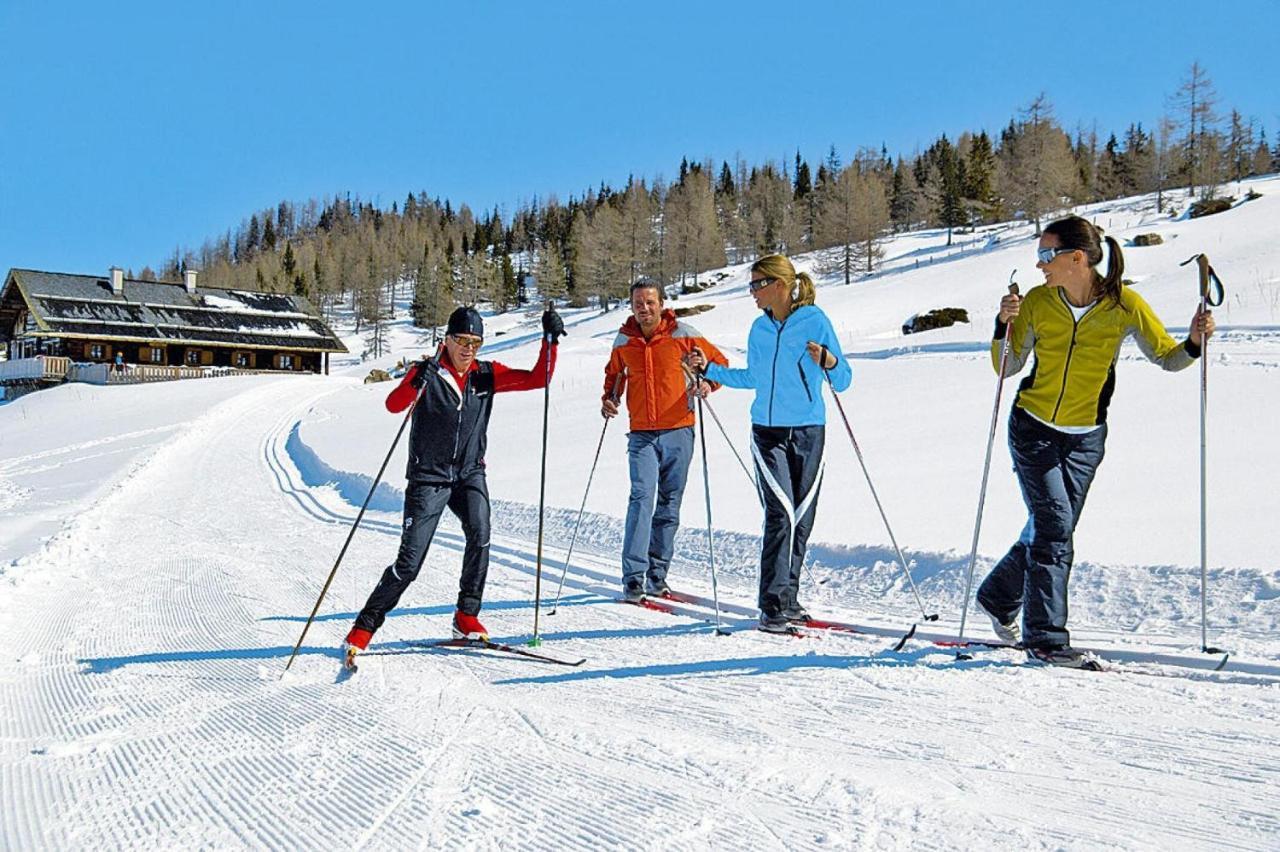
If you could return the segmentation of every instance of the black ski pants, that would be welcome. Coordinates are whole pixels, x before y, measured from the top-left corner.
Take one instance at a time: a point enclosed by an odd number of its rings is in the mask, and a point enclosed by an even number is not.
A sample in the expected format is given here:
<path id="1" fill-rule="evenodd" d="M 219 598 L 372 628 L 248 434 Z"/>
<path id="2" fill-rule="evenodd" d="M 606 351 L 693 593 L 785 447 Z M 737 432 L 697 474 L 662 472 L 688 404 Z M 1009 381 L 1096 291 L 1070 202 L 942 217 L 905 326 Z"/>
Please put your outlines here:
<path id="1" fill-rule="evenodd" d="M 1107 425 L 1084 434 L 1067 434 L 1041 423 L 1015 406 L 1009 420 L 1009 444 L 1014 467 L 1030 516 L 1021 536 L 980 585 L 977 596 L 983 607 L 1003 623 L 1012 622 L 1021 608 L 1023 617 L 1023 643 L 1029 647 L 1069 645 L 1068 616 L 1068 584 L 1074 556 L 1073 537 L 1091 482 L 1104 456 Z"/>
<path id="2" fill-rule="evenodd" d="M 464 613 L 475 615 L 480 611 L 489 560 L 490 508 L 485 472 L 480 471 L 454 483 L 409 483 L 406 494 L 401 542 L 396 562 L 387 568 L 355 622 L 356 627 L 375 632 L 383 623 L 388 612 L 396 607 L 402 594 L 418 575 L 444 509 L 448 508 L 461 522 L 465 538 L 465 546 L 457 606 Z"/>
<path id="3" fill-rule="evenodd" d="M 760 568 L 758 605 L 763 613 L 772 617 L 798 605 L 798 590 L 808 539 L 813 526 L 824 465 L 825 426 L 771 427 L 752 425 L 752 453 L 755 462 L 759 494 L 764 510 L 764 528 Z"/>

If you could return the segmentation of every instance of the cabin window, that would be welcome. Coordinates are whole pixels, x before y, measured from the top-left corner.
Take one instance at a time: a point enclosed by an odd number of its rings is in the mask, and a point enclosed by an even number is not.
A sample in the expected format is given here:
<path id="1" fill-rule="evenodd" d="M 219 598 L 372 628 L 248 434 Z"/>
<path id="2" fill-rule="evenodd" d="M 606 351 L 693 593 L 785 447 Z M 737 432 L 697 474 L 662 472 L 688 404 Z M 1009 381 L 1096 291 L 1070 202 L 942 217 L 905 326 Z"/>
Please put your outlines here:
<path id="1" fill-rule="evenodd" d="M 105 346 L 101 344 L 90 344 L 88 348 L 89 350 L 89 358 L 96 360 L 101 360 L 105 358 Z"/>
<path id="2" fill-rule="evenodd" d="M 200 359 L 200 351 L 190 349 L 186 351 L 186 364 L 192 366 L 198 366 Z"/>
<path id="3" fill-rule="evenodd" d="M 248 368 L 250 365 L 250 359 L 248 353 L 238 352 L 235 356 L 235 367 Z"/>
<path id="4" fill-rule="evenodd" d="M 150 361 L 154 364 L 162 364 L 164 360 L 164 349 L 154 347 L 150 349 Z"/>
<path id="5" fill-rule="evenodd" d="M 279 365 L 281 369 L 294 369 L 294 356 L 289 354 L 283 354 L 279 356 Z"/>

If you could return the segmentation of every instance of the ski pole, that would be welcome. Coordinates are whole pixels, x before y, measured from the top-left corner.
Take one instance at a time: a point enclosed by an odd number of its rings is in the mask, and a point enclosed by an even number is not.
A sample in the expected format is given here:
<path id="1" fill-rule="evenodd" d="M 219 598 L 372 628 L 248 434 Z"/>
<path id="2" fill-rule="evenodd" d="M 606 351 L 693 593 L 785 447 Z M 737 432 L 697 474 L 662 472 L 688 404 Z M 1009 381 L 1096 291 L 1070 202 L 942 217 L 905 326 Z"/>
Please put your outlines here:
<path id="1" fill-rule="evenodd" d="M 712 581 L 713 597 L 716 616 L 715 635 L 730 635 L 722 626 L 720 608 L 718 600 L 718 587 L 712 530 L 712 509 L 709 485 L 709 468 L 706 449 L 705 424 L 702 414 L 704 400 L 700 393 L 703 379 L 699 376 L 695 381 L 695 393 L 698 403 L 698 426 L 701 448 L 706 509 L 708 550 Z"/>
<path id="2" fill-rule="evenodd" d="M 872 481 L 864 459 L 838 395 L 831 380 L 830 371 L 826 366 L 827 348 L 822 346 L 822 368 L 830 385 L 833 397 L 873 497 L 883 521 L 903 572 L 908 580 L 924 620 L 929 621 L 937 621 L 939 617 L 938 613 L 928 614 L 913 577 L 897 543 Z"/>
<path id="3" fill-rule="evenodd" d="M 962 615 L 958 637 L 963 642 L 967 613 L 967 609 L 976 563 L 976 554 L 978 546 L 993 446 L 998 423 L 1001 396 L 1012 332 L 1012 322 L 1006 325 L 1002 346 L 996 387 L 995 401 L 993 408 L 983 468 L 974 530 L 964 592 L 962 599 Z M 1016 268 L 1010 273 L 1009 294 L 1015 296 L 1019 294 L 1018 284 L 1013 279 L 1017 272 Z M 955 655 L 957 660 L 971 659 L 971 656 L 958 650 Z"/>
<path id="4" fill-rule="evenodd" d="M 580 527 L 584 514 L 587 500 L 607 429 L 612 418 L 606 417 L 604 423 L 584 492 L 582 501 L 563 566 L 554 603 L 548 613 L 549 616 L 556 614 L 562 591 Z M 616 377 L 610 393 L 610 398 L 616 405 L 620 398 L 620 394 L 625 375 L 625 370 Z"/>
<path id="5" fill-rule="evenodd" d="M 367 508 L 368 505 L 405 430 L 426 386 L 425 381 L 405 415 L 385 458 L 351 527 L 344 543 L 327 578 L 286 665 L 285 673 L 288 672 L 323 601 Z"/>
<path id="6" fill-rule="evenodd" d="M 546 333 L 543 338 L 547 351 L 547 356 L 544 381 L 544 398 L 541 460 L 539 511 L 535 574 L 535 594 L 534 598 L 535 612 L 533 636 L 527 644 L 534 647 L 541 646 L 539 627 L 540 603 L 540 593 L 544 531 L 547 444 L 548 438 L 549 390 L 551 375 L 551 364 L 553 337 L 550 333 Z M 550 311 L 552 303 L 548 300 L 546 309 Z"/>
<path id="7" fill-rule="evenodd" d="M 721 431 L 721 435 L 739 465 L 746 474 L 746 478 L 751 481 L 751 488 L 759 487 L 758 482 L 755 481 L 755 477 L 746 466 L 746 462 L 742 461 L 741 455 L 737 454 L 737 449 L 728 435 L 728 431 L 724 431 L 724 426 L 716 415 L 716 409 L 712 408 L 712 400 L 706 398 L 703 402 L 707 403 L 707 410 L 712 418 L 716 423 L 717 430 Z M 809 563 L 808 554 L 805 554 L 805 559 L 800 563 L 804 565 L 804 571 L 809 580 L 815 587 L 824 585 L 827 581 L 821 580 L 813 576 L 813 568 L 809 568 Z"/>
<path id="8" fill-rule="evenodd" d="M 1200 345 L 1201 378 L 1200 385 L 1200 524 L 1201 626 L 1202 652 L 1209 654 L 1225 653 L 1221 649 L 1208 646 L 1207 641 L 1207 386 L 1208 368 L 1207 337 L 1202 337 Z M 1224 295 L 1223 287 L 1205 254 L 1200 253 L 1180 264 L 1184 266 L 1196 260 L 1198 268 L 1201 317 L 1205 314 L 1209 307 L 1216 307 L 1222 303 Z M 1211 286 L 1216 286 L 1216 301 L 1210 297 Z"/>
<path id="9" fill-rule="evenodd" d="M 751 472 L 746 465 L 726 431 L 710 403 L 709 399 L 704 400 L 706 409 L 709 413 L 742 469 L 755 488 L 757 484 L 755 476 Z"/>

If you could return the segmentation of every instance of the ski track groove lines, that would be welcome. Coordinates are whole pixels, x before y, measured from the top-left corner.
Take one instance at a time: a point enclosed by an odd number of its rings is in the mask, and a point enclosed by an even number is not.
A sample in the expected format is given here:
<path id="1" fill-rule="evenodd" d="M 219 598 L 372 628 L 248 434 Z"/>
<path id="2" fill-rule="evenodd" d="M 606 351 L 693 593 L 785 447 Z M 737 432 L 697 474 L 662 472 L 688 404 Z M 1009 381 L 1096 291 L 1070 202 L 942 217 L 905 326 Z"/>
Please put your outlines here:
<path id="1" fill-rule="evenodd" d="M 0 671 L 0 848 L 508 848 L 790 848 L 1108 845 L 1248 848 L 1275 837 L 1274 689 L 1175 679 L 1140 679 L 1032 669 L 986 653 L 967 668 L 944 665 L 951 652 L 924 647 L 893 656 L 884 636 L 828 633 L 800 640 L 740 630 L 728 638 L 711 636 L 708 613 L 671 615 L 616 603 L 616 559 L 607 553 L 576 552 L 559 613 L 540 622 L 549 648 L 588 657 L 587 666 L 565 672 L 492 653 L 410 648 L 403 643 L 446 635 L 463 540 L 447 515 L 419 578 L 380 632 L 356 675 L 339 683 L 337 645 L 361 601 L 394 553 L 400 518 L 370 512 L 290 674 L 282 667 L 356 512 L 325 488 L 306 488 L 283 447 L 290 429 L 332 386 L 280 382 L 233 397 L 191 423 L 34 559 L 0 618 L 13 640 Z M 496 638 L 521 642 L 531 626 L 534 546 L 518 536 L 494 534 L 485 619 Z M 754 615 L 749 581 L 735 575 L 721 588 L 726 621 L 742 629 Z M 568 530 L 553 527 L 542 580 L 549 604 Z M 1156 714 L 1105 712 L 1112 704 L 1159 708 Z M 154 546 L 155 532 L 185 545 L 180 554 Z M 225 526 L 228 499 L 240 529 Z M 1081 809 L 1099 814 L 1082 827 Z"/>
<path id="2" fill-rule="evenodd" d="M 863 760 L 897 767 L 895 772 L 906 773 L 913 765 L 943 766 L 945 770 L 936 773 L 940 781 L 952 789 L 979 786 L 993 771 L 977 760 L 968 760 L 957 766 L 947 743 L 939 743 L 927 748 L 887 748 L 874 746 L 882 738 L 891 743 L 896 733 L 894 725 L 887 725 L 877 737 L 859 738 L 857 743 L 842 742 L 838 733 L 826 741 L 823 737 L 815 747 L 842 749 L 847 753 L 862 754 Z M 648 720 L 658 726 L 666 724 L 704 736 L 713 736 L 716 729 L 723 726 L 723 718 L 716 713 L 718 702 L 742 698 L 741 690 L 730 678 L 710 677 L 692 671 L 687 675 L 697 680 L 699 693 L 706 701 L 706 711 L 684 706 L 676 718 L 668 719 L 658 713 Z M 600 583 L 614 584 L 613 566 L 606 560 L 580 550 L 566 583 L 567 596 L 575 591 L 608 592 L 600 588 Z M 531 572 L 533 560 L 528 543 L 494 535 L 494 570 L 491 574 L 491 589 L 506 579 L 499 571 L 499 567 L 514 568 L 523 573 Z M 887 710 L 902 699 L 891 686 L 884 695 L 840 695 L 831 705 L 832 713 L 855 719 L 862 719 L 872 706 Z M 992 685 L 1007 696 L 1020 695 L 1023 718 L 1036 719 L 1042 712 L 1037 702 L 1027 700 L 1027 683 L 1007 683 L 999 679 L 1020 675 L 1020 666 L 998 663 L 1003 670 L 992 672 L 998 677 Z M 1154 834 L 1174 838 L 1184 838 L 1202 842 L 1213 834 L 1205 835 L 1196 830 L 1195 822 L 1171 817 L 1167 812 L 1145 824 Z M 608 696 L 597 706 L 604 716 L 625 715 L 626 708 L 652 698 L 640 687 L 632 694 L 627 693 L 627 680 L 612 685 L 613 692 L 622 694 Z M 451 568 L 435 568 L 430 563 L 442 561 L 444 551 L 452 551 L 455 558 L 461 548 L 461 538 L 454 532 L 443 528 L 437 536 L 432 559 L 423 573 L 451 575 Z M 904 680 L 913 681 L 907 690 L 936 689 L 936 678 L 969 678 L 973 675 L 945 670 L 904 673 Z M 618 606 L 612 621 L 629 625 L 637 621 L 661 625 L 672 624 L 671 616 Z M 807 737 L 813 740 L 812 726 L 801 718 L 779 729 L 753 732 L 765 737 L 772 733 L 783 737 Z M 343 515 L 349 521 L 352 514 L 345 510 L 335 511 L 318 500 L 313 500 L 305 507 L 308 512 L 328 521 Z M 1134 755 L 1148 754 L 1157 738 L 1149 731 L 1140 729 L 1132 734 Z M 951 709 L 938 707 L 940 718 L 953 718 L 959 731 L 972 726 L 968 708 Z M 1168 761 L 1177 761 L 1194 755 L 1194 746 L 1182 747 L 1175 736 L 1170 748 L 1160 750 Z M 786 653 L 774 643 L 781 641 L 772 637 L 735 637 L 734 641 L 754 639 L 752 652 L 767 653 L 766 649 Z M 822 669 L 807 674 L 798 669 L 789 673 L 802 691 L 806 684 L 818 684 L 826 674 Z M 876 683 L 878 673 L 864 668 L 849 673 L 878 692 L 887 691 L 883 683 Z M 544 563 L 544 581 L 557 579 L 560 566 L 556 560 L 557 551 L 553 548 L 551 557 Z M 389 522 L 374 525 L 370 528 L 389 537 L 398 535 L 398 527 Z M 823 650 L 815 653 L 826 653 L 835 643 L 857 638 L 833 635 L 825 638 Z M 554 635 L 564 615 L 543 621 L 547 635 Z M 1070 732 L 1087 744 L 1096 737 L 1085 726 Z M 723 601 L 726 612 L 737 614 L 751 614 L 750 608 Z M 1008 827 L 1011 814 L 989 821 L 991 832 L 998 832 L 1001 825 Z M 592 649 L 613 650 L 614 641 L 602 638 L 593 642 Z M 1238 743 L 1241 755 L 1258 746 L 1258 739 Z M 871 641 L 869 647 L 850 652 L 873 654 L 885 645 Z M 1053 672 L 1027 671 L 1033 677 L 1056 678 L 1063 673 Z M 1131 831 L 1145 820 L 1135 820 L 1130 813 L 1126 825 Z M 1066 693 L 1074 688 L 1068 680 L 1055 685 Z M 1072 763 L 1070 751 L 1064 751 L 1062 759 L 1067 766 Z M 980 727 L 968 735 L 981 739 L 985 731 Z M 1060 785 L 1051 788 L 1061 797 L 1064 787 Z M 1072 817 L 1065 809 L 1061 814 L 1065 821 Z M 281 468 L 288 470 L 287 461 L 280 459 Z M 1264 770 L 1264 774 L 1274 774 L 1274 767 Z M 1200 811 L 1196 816 L 1202 820 L 1208 815 Z M 566 606 L 564 613 L 580 611 Z M 300 496 L 297 503 L 302 506 L 306 498 Z M 584 565 L 600 565 L 598 571 Z M 1267 809 L 1258 802 L 1263 813 Z M 618 642 L 625 645 L 625 637 Z M 832 648 L 831 653 L 842 653 Z M 1155 688 L 1148 684 L 1143 689 Z"/>

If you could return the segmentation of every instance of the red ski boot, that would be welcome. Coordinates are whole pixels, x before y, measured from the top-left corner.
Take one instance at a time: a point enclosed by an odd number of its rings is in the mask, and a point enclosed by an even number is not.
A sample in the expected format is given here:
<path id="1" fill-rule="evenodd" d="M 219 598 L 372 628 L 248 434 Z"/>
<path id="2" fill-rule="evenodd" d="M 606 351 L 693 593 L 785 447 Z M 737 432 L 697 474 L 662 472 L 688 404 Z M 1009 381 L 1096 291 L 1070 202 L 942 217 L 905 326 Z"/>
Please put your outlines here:
<path id="1" fill-rule="evenodd" d="M 489 636 L 487 630 L 476 616 L 467 614 L 458 609 L 453 617 L 452 630 L 454 639 L 478 641 L 489 641 Z"/>
<path id="2" fill-rule="evenodd" d="M 356 669 L 355 659 L 357 654 L 367 648 L 373 635 L 371 631 L 353 627 L 344 641 L 344 668 L 351 671 Z"/>

